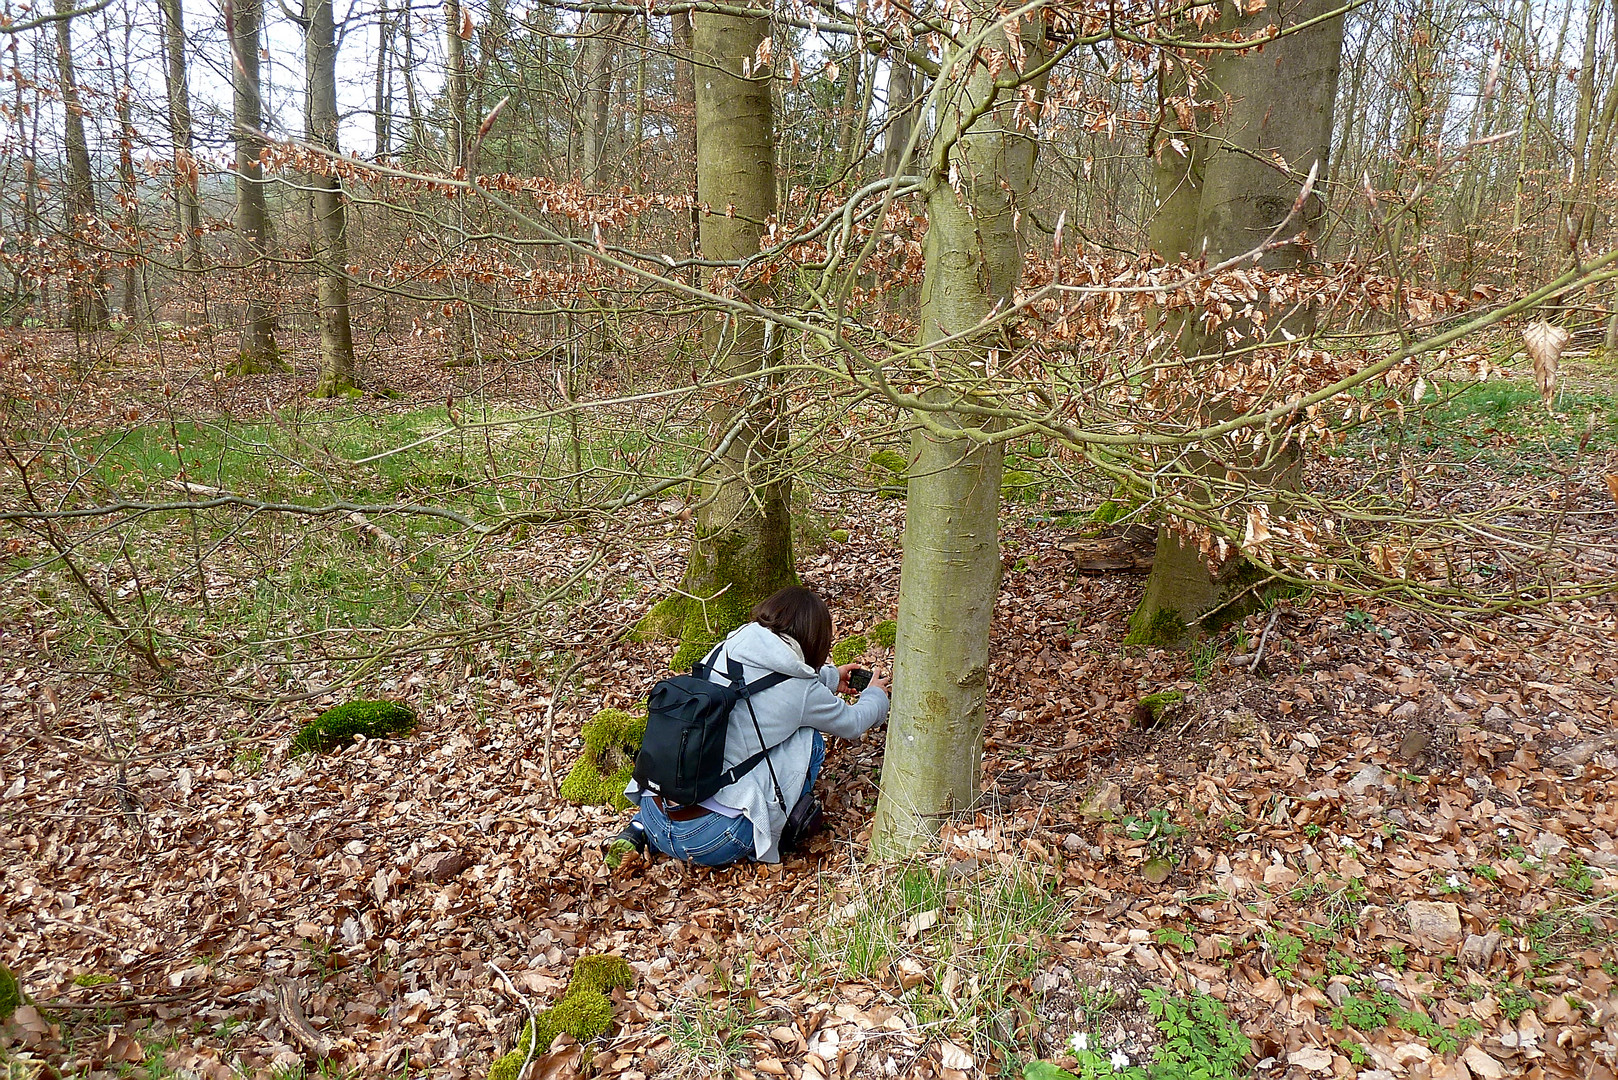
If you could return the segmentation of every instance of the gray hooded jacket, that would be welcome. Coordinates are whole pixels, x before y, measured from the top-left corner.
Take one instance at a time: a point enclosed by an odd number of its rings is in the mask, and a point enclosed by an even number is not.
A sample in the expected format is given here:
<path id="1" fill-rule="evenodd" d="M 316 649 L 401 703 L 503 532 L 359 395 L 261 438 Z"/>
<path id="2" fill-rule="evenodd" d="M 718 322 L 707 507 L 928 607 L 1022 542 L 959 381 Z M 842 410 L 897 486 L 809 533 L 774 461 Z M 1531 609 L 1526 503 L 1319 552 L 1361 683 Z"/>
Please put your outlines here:
<path id="1" fill-rule="evenodd" d="M 888 697 L 879 687 L 868 687 L 852 706 L 834 694 L 840 677 L 835 666 L 827 665 L 817 673 L 805 663 L 797 644 L 756 623 L 748 623 L 731 634 L 719 647 L 711 681 L 724 682 L 729 659 L 738 660 L 749 683 L 773 671 L 796 677 L 756 694 L 750 700 L 765 742 L 761 744 L 745 701 L 731 711 L 724 764 L 730 768 L 767 746 L 779 744 L 768 757 L 786 804 L 777 803 L 769 766 L 763 763 L 713 796 L 713 801 L 740 811 L 753 825 L 755 858 L 763 862 L 780 862 L 778 842 L 788 816 L 807 779 L 814 731 L 854 740 L 887 717 Z"/>

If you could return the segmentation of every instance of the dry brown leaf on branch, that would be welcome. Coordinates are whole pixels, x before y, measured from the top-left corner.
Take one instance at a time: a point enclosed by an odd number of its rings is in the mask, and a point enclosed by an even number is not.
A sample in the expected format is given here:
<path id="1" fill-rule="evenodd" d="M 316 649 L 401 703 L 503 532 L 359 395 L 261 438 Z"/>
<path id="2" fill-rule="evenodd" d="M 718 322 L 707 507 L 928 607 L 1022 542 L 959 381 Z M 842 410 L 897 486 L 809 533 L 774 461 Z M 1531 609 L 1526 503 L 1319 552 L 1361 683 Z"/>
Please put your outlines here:
<path id="1" fill-rule="evenodd" d="M 1605 481 L 1612 498 L 1617 505 L 1618 503 L 1618 474 L 1609 474 L 1605 476 Z"/>
<path id="2" fill-rule="evenodd" d="M 1567 329 L 1542 321 L 1526 324 L 1522 331 L 1525 348 L 1533 362 L 1536 382 L 1547 410 L 1551 409 L 1558 377 L 1560 356 L 1571 338 L 1571 334 Z"/>

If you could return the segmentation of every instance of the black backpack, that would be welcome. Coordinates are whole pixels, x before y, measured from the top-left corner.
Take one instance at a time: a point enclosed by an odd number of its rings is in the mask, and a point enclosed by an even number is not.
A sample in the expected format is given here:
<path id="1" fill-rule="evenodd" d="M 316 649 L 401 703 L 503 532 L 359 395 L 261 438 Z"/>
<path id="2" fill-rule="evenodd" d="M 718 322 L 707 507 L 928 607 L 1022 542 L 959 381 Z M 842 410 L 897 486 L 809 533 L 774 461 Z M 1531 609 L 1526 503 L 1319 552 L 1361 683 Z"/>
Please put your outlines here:
<path id="1" fill-rule="evenodd" d="M 740 662 L 731 659 L 727 666 L 728 684 L 709 681 L 718 649 L 693 666 L 691 674 L 667 678 L 654 685 L 648 700 L 648 721 L 633 773 L 637 787 L 654 790 L 668 802 L 684 806 L 697 804 L 740 779 L 767 758 L 773 747 L 767 747 L 727 770 L 724 765 L 729 717 L 734 706 L 756 694 L 795 677 L 784 673 L 772 672 L 750 683 L 745 682 Z M 762 746 L 763 738 L 754 714 L 753 721 Z"/>

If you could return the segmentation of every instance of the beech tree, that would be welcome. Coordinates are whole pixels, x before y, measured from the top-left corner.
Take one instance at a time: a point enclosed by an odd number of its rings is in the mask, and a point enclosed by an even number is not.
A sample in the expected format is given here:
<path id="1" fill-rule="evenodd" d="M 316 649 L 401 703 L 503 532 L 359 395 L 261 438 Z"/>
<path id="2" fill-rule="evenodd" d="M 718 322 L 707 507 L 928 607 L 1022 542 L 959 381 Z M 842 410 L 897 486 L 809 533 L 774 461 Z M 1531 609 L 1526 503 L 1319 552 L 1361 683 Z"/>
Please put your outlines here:
<path id="1" fill-rule="evenodd" d="M 348 243 L 344 195 L 341 180 L 333 169 L 328 168 L 311 173 L 320 332 L 321 374 L 313 396 L 335 398 L 358 388 L 349 310 Z M 305 9 L 308 142 L 337 154 L 336 41 L 332 0 L 310 0 Z"/>
<path id="2" fill-rule="evenodd" d="M 1172 260 L 1186 254 L 1217 263 L 1262 245 L 1279 229 L 1286 237 L 1257 256 L 1257 264 L 1268 269 L 1303 268 L 1311 261 L 1325 210 L 1317 182 L 1295 215 L 1308 175 L 1326 176 L 1343 37 L 1343 18 L 1339 15 L 1274 40 L 1260 51 L 1218 51 L 1208 60 L 1203 94 L 1232 101 L 1203 132 L 1181 120 L 1193 113 L 1183 66 L 1165 83 L 1171 98 L 1166 133 L 1179 146 L 1159 146 L 1154 175 L 1158 187 L 1156 215 L 1150 233 L 1159 255 Z M 1160 528 L 1156 554 L 1143 599 L 1132 620 L 1131 642 L 1173 645 L 1200 631 L 1205 619 L 1233 621 L 1260 579 L 1238 553 L 1220 558 L 1171 524 Z M 1211 482 L 1191 484 L 1186 497 L 1203 506 L 1252 490 L 1295 481 L 1296 451 L 1284 442 L 1249 447 L 1250 433 L 1234 433 L 1217 442 L 1187 447 L 1176 468 Z M 1228 353 L 1281 345 L 1312 333 L 1315 313 L 1311 307 L 1281 305 L 1269 318 L 1172 321 L 1165 329 L 1190 364 L 1219 361 Z M 1276 13 L 1227 7 L 1218 28 L 1248 38 L 1271 25 Z M 1286 12 L 1289 27 L 1338 11 L 1337 0 L 1306 0 Z M 1238 411 L 1211 397 L 1198 420 L 1212 424 L 1231 419 Z"/>
<path id="3" fill-rule="evenodd" d="M 926 393 L 928 409 L 917 411 L 907 488 L 906 524 L 893 678 L 896 691 L 886 739 L 881 790 L 870 844 L 877 855 L 905 854 L 928 841 L 948 814 L 975 804 L 979 790 L 991 623 L 1001 575 L 998 533 L 1004 443 L 985 439 L 993 427 L 969 409 L 992 352 L 1004 340 L 977 330 L 992 311 L 1010 302 L 1022 276 L 1025 241 L 1021 230 L 1038 147 L 1031 130 L 1044 82 L 1046 20 L 1040 11 L 1013 23 L 992 12 L 980 12 L 966 34 L 968 44 L 953 48 L 943 60 L 934 151 L 926 167 L 926 268 L 921 293 L 921 337 L 926 363 L 965 390 L 938 387 Z"/>
<path id="4" fill-rule="evenodd" d="M 735 380 L 733 390 L 708 412 L 709 431 L 721 453 L 703 481 L 702 498 L 695 515 L 695 535 L 681 594 L 662 600 L 649 617 L 647 628 L 676 635 L 687 645 L 675 665 L 697 658 L 714 639 L 744 622 L 752 604 L 795 580 L 790 514 L 790 473 L 781 453 L 787 442 L 787 418 L 769 377 L 735 379 L 759 371 L 777 346 L 776 327 L 762 319 L 729 310 L 707 316 L 701 344 L 712 376 Z M 736 264 L 758 254 L 765 223 L 777 210 L 771 66 L 757 63 L 760 47 L 770 29 L 768 16 L 692 12 L 698 201 L 707 208 L 700 216 L 699 247 L 705 261 Z M 728 266 L 706 272 L 709 288 L 732 284 L 753 303 L 766 303 L 771 290 Z"/>
<path id="5" fill-rule="evenodd" d="M 274 317 L 268 303 L 265 273 L 269 253 L 262 157 L 265 146 L 262 130 L 259 63 L 261 0 L 234 0 L 226 8 L 233 69 L 233 136 L 235 143 L 236 228 L 239 239 L 245 309 L 239 349 L 234 368 L 237 373 L 273 371 L 283 368 L 276 343 Z"/>
<path id="6" fill-rule="evenodd" d="M 93 331 L 104 328 L 108 320 L 105 273 L 98 258 L 79 238 L 97 233 L 97 203 L 84 119 L 85 112 L 74 61 L 71 26 L 75 8 L 72 0 L 54 0 L 58 72 L 63 111 L 63 135 L 67 176 L 65 206 L 70 250 L 78 264 L 69 296 L 69 325 L 78 330 Z"/>

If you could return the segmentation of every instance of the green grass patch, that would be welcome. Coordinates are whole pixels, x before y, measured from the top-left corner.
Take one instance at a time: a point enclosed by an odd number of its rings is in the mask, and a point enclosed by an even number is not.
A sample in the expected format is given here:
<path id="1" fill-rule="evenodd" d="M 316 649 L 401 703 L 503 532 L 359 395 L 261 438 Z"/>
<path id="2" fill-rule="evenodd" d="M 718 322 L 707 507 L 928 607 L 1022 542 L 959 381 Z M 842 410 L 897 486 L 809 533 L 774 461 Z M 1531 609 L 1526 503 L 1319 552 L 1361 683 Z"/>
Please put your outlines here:
<path id="1" fill-rule="evenodd" d="M 856 893 L 833 896 L 823 917 L 812 920 L 805 951 L 812 971 L 841 979 L 874 979 L 899 985 L 922 1026 L 936 1026 L 964 1044 L 970 1042 L 981 1060 L 1022 1043 L 1033 1017 L 1028 1004 L 1014 992 L 1016 985 L 1047 965 L 1054 954 L 1050 938 L 1067 921 L 1068 907 L 1058 894 L 1055 880 L 1028 866 L 983 865 L 966 874 L 917 860 L 894 867 L 877 867 L 859 879 Z"/>

